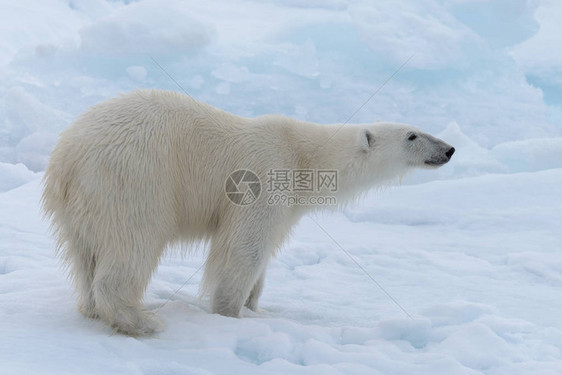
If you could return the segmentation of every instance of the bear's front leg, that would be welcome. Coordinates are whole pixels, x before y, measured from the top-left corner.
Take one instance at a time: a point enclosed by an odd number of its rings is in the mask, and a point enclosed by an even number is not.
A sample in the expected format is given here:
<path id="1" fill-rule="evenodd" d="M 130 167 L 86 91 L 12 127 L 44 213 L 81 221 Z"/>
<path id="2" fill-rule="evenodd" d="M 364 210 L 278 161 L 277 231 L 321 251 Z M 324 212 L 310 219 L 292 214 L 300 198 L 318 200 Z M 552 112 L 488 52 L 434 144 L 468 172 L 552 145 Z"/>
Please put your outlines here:
<path id="1" fill-rule="evenodd" d="M 217 266 L 214 272 L 216 280 L 214 289 L 211 296 L 211 306 L 212 312 L 231 317 L 239 317 L 241 309 L 246 301 L 252 301 L 252 307 L 256 308 L 259 293 L 254 296 L 250 297 L 251 293 L 255 285 L 260 284 L 259 279 L 261 274 L 263 274 L 269 259 L 269 255 L 264 253 L 263 247 L 259 246 L 250 246 L 246 247 L 230 248 L 227 262 Z"/>
<path id="2" fill-rule="evenodd" d="M 204 280 L 205 288 L 211 295 L 211 312 L 232 317 L 239 317 L 242 306 L 248 299 L 254 287 L 258 283 L 258 291 L 256 289 L 254 309 L 257 303 L 263 281 L 259 281 L 264 272 L 271 255 L 269 236 L 272 230 L 271 222 L 267 219 L 271 216 L 260 217 L 259 212 L 251 215 L 236 216 L 230 221 L 224 222 L 213 237 L 210 252 L 206 264 Z M 246 208 L 237 207 L 237 209 L 243 210 Z"/>
<path id="3" fill-rule="evenodd" d="M 258 306 L 258 301 L 262 293 L 264 284 L 265 276 L 265 269 L 256 282 L 251 291 L 250 294 L 245 303 L 246 307 L 251 310 L 257 312 L 259 311 Z"/>

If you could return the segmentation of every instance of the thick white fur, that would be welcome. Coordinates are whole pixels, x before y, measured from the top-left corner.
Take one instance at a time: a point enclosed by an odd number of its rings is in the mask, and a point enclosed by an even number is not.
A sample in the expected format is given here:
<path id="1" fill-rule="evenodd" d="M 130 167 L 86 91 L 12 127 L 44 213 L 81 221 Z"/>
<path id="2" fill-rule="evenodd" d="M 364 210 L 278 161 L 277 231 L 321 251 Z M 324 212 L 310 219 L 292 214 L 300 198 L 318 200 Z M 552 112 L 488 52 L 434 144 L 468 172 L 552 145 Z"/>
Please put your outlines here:
<path id="1" fill-rule="evenodd" d="M 263 285 L 265 270 L 270 258 L 287 236 L 291 228 L 306 211 L 317 207 L 268 205 L 264 182 L 269 169 L 337 169 L 339 174 L 338 202 L 343 202 L 366 190 L 403 174 L 412 167 L 423 167 L 425 160 L 442 152 L 446 144 L 409 126 L 393 124 L 325 126 L 295 120 L 280 116 L 265 116 L 252 119 L 238 117 L 174 92 L 143 90 L 112 99 L 91 108 L 63 133 L 51 157 L 44 179 L 43 206 L 46 215 L 51 217 L 60 253 L 68 266 L 79 296 L 79 310 L 88 317 L 99 317 L 118 330 L 131 335 L 149 334 L 160 329 L 160 323 L 155 316 L 143 310 L 142 296 L 165 248 L 175 242 L 210 240 L 210 250 L 206 264 L 204 286 L 211 296 L 212 312 L 238 317 L 243 305 L 255 310 Z M 261 197 L 248 207 L 231 204 L 225 193 L 225 181 L 232 172 L 239 169 L 248 169 L 259 175 L 263 185 Z M 407 134 L 419 134 L 417 145 L 407 140 Z"/>

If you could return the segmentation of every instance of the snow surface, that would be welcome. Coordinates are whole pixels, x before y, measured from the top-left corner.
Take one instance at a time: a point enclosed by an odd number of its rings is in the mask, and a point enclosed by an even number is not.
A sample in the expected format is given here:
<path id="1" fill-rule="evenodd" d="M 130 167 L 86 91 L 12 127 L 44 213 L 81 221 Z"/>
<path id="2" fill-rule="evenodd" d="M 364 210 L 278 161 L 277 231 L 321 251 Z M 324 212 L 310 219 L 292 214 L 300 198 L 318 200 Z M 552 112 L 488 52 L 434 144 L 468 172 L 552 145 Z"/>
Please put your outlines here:
<path id="1" fill-rule="evenodd" d="M 558 35 L 562 34 L 562 25 L 559 21 L 562 6 L 557 1 L 497 0 L 493 1 L 451 0 L 355 1 L 335 0 L 203 1 L 157 0 L 127 1 L 82 0 L 0 0 L 0 162 L 21 163 L 34 172 L 43 170 L 59 133 L 79 114 L 94 104 L 122 92 L 141 87 L 180 90 L 167 74 L 195 98 L 244 116 L 278 113 L 321 123 L 342 123 L 409 58 L 403 69 L 353 118 L 353 122 L 371 122 L 377 119 L 415 124 L 432 133 L 439 133 L 454 121 L 468 137 L 487 149 L 509 141 L 558 137 L 562 136 L 562 69 Z"/>
<path id="2" fill-rule="evenodd" d="M 53 253 L 53 245 L 38 211 L 39 179 L 0 195 L 0 332 L 0 360 L 3 374 L 117 373 L 122 374 L 490 374 L 562 374 L 562 300 L 559 296 L 562 285 L 562 202 L 559 198 L 562 168 L 539 172 L 482 176 L 405 186 L 371 194 L 362 203 L 337 214 L 313 218 L 412 316 L 412 320 L 339 249 L 310 218 L 305 218 L 287 246 L 269 267 L 265 291 L 261 301 L 262 314 L 245 310 L 243 320 L 210 314 L 207 301 L 197 299 L 201 270 L 177 293 L 173 294 L 204 263 L 203 253 L 184 258 L 174 253 L 164 259 L 149 287 L 145 301 L 149 309 L 156 311 L 166 323 L 165 331 L 153 338 L 132 338 L 114 334 L 103 323 L 86 319 L 77 312 L 72 291 Z"/>
<path id="3" fill-rule="evenodd" d="M 0 374 L 531 374 L 562 374 L 562 198 L 562 93 L 561 4 L 553 0 L 406 0 L 402 1 L 336 0 L 201 1 L 159 0 L 123 1 L 87 0 L 0 0 Z M 145 304 L 166 322 L 166 330 L 151 339 L 115 335 L 101 322 L 84 319 L 76 310 L 72 289 L 54 254 L 54 244 L 39 213 L 40 179 L 59 132 L 90 105 L 138 87 L 183 90 L 196 98 L 246 117 L 276 112 L 321 124 L 346 121 L 411 55 L 411 59 L 350 122 L 393 121 L 411 123 L 450 142 L 457 150 L 451 163 L 435 171 L 417 171 L 404 178 L 402 187 L 373 192 L 341 212 L 304 218 L 282 252 L 269 267 L 260 314 L 245 310 L 243 320 L 209 314 L 208 301 L 197 298 L 204 251 L 185 257 L 174 251 L 164 258 L 147 292 Z"/>

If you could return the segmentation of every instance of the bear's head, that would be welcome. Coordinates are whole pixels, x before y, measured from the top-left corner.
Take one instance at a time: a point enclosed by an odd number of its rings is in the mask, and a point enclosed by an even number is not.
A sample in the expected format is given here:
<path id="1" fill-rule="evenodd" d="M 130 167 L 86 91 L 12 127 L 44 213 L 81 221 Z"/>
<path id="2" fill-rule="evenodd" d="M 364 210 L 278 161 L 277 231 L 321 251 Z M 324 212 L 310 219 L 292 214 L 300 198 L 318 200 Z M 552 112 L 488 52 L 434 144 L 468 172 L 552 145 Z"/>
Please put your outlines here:
<path id="1" fill-rule="evenodd" d="M 434 169 L 446 164 L 451 158 L 455 151 L 454 147 L 435 137 L 422 131 L 415 127 L 407 125 L 390 123 L 377 123 L 377 124 L 359 127 L 358 151 L 362 156 L 368 173 L 379 179 L 384 179 L 402 175 L 412 168 L 419 168 Z"/>

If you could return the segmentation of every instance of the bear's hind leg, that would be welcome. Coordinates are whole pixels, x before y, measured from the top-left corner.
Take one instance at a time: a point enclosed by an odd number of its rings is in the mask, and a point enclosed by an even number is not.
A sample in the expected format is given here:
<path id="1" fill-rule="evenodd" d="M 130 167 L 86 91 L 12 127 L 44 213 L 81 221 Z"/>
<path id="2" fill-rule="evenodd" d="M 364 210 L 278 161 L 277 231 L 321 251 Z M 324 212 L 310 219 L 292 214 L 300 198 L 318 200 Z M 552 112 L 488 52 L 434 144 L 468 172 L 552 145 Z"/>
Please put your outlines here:
<path id="1" fill-rule="evenodd" d="M 95 269 L 95 258 L 90 247 L 76 237 L 72 237 L 66 244 L 65 252 L 66 260 L 70 265 L 71 277 L 73 281 L 79 298 L 78 305 L 79 311 L 86 317 L 94 319 L 99 318 L 95 309 L 95 303 L 93 291 L 93 281 Z"/>
<path id="2" fill-rule="evenodd" d="M 93 286 L 96 309 L 101 318 L 118 331 L 133 336 L 147 335 L 162 330 L 162 322 L 153 314 L 143 309 L 142 300 L 145 290 L 156 267 L 163 249 L 145 247 L 124 251 L 117 248 L 107 249 L 102 256 L 98 256 Z"/>

